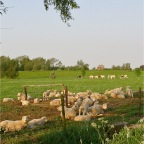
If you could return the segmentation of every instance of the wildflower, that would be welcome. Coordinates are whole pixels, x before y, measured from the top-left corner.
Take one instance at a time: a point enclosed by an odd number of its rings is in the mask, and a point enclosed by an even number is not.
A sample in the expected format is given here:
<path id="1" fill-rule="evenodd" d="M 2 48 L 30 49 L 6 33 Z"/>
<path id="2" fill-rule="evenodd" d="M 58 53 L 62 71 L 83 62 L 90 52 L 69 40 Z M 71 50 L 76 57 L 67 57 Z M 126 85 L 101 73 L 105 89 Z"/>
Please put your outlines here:
<path id="1" fill-rule="evenodd" d="M 114 125 L 110 125 L 110 128 L 114 128 Z"/>
<path id="2" fill-rule="evenodd" d="M 97 127 L 97 124 L 93 122 L 92 124 L 91 122 L 91 126 L 95 128 Z"/>
<path id="3" fill-rule="evenodd" d="M 105 118 L 101 117 L 103 118 L 98 118 L 99 121 L 103 120 Z"/>
<path id="4" fill-rule="evenodd" d="M 144 118 L 141 119 L 137 122 L 142 123 L 144 122 Z"/>
<path id="5" fill-rule="evenodd" d="M 80 144 L 82 144 L 82 139 L 80 137 Z"/>
<path id="6" fill-rule="evenodd" d="M 105 139 L 106 142 L 110 142 L 110 139 L 108 138 Z"/>
<path id="7" fill-rule="evenodd" d="M 108 120 L 104 120 L 106 121 L 102 121 L 107 124 L 108 122 Z"/>

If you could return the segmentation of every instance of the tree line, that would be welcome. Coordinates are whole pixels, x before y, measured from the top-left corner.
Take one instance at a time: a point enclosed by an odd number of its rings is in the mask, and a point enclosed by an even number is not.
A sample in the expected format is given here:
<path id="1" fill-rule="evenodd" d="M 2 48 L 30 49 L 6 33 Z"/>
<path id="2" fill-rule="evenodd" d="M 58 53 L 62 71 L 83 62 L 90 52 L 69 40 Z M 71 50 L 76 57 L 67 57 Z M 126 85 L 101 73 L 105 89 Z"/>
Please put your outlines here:
<path id="1" fill-rule="evenodd" d="M 14 59 L 9 58 L 11 57 L 5 56 L 1 56 L 0 59 L 0 71 L 1 77 L 5 77 L 6 76 L 8 78 L 16 78 L 18 76 L 18 72 L 21 71 L 30 71 L 47 70 L 78 70 L 82 70 L 83 75 L 85 75 L 85 71 L 88 70 L 89 70 L 89 64 L 84 63 L 83 60 L 78 60 L 76 65 L 72 66 L 67 66 L 63 65 L 61 61 L 55 58 L 45 59 L 41 57 L 33 58 L 35 59 L 30 59 L 28 56 L 24 55 L 25 56 L 20 56 Z"/>
<path id="2" fill-rule="evenodd" d="M 72 66 L 67 66 L 63 65 L 63 63 L 59 60 L 55 58 L 43 59 L 45 58 L 39 57 L 31 59 L 28 56 L 24 55 L 13 59 L 9 58 L 11 57 L 5 56 L 0 56 L 0 73 L 1 77 L 14 78 L 15 78 L 18 76 L 18 72 L 21 71 L 40 71 L 38 70 L 44 71 L 49 70 L 47 71 L 62 70 L 80 70 L 82 76 L 85 76 L 86 72 L 86 70 L 89 70 L 89 64 L 86 63 L 82 60 L 81 59 L 77 61 L 76 65 Z M 110 68 L 108 69 L 117 70 L 132 70 L 130 64 L 131 63 L 126 63 L 121 66 L 114 66 L 114 65 Z M 140 66 L 140 69 L 143 70 L 143 66 Z M 95 70 L 97 68 L 95 67 L 91 70 Z M 107 69 L 109 68 L 104 68 Z"/>

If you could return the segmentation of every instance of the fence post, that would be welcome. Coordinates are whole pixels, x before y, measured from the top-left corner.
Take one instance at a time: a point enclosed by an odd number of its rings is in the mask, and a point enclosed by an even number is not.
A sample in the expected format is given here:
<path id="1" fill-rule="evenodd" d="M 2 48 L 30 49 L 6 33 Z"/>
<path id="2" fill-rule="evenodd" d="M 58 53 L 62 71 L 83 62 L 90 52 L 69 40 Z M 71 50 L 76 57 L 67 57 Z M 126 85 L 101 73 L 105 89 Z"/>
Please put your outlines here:
<path id="1" fill-rule="evenodd" d="M 65 115 L 64 102 L 64 95 L 62 93 L 61 97 L 61 101 L 62 111 L 62 116 L 63 128 L 65 134 L 66 131 L 66 124 Z"/>
<path id="2" fill-rule="evenodd" d="M 68 107 L 68 89 L 66 85 L 65 87 L 65 91 L 66 103 L 66 107 Z"/>
<path id="3" fill-rule="evenodd" d="M 27 87 L 25 85 L 24 87 L 25 99 L 26 101 L 27 99 Z"/>
<path id="4" fill-rule="evenodd" d="M 141 96 L 142 95 L 141 86 L 139 89 L 139 107 L 138 112 L 139 110 L 139 116 L 141 116 L 141 111 L 142 107 Z"/>

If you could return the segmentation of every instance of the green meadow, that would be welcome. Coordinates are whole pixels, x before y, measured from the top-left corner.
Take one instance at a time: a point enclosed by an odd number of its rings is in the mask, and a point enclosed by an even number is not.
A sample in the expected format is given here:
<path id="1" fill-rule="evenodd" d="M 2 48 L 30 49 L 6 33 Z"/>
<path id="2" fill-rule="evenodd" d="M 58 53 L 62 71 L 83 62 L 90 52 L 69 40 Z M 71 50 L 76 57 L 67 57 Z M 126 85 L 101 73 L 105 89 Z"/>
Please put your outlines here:
<path id="1" fill-rule="evenodd" d="M 27 71 L 19 72 L 19 77 L 16 79 L 9 79 L 5 78 L 1 79 L 1 89 L 0 98 L 8 97 L 17 98 L 17 96 L 16 96 L 18 92 L 24 92 L 24 88 L 23 88 L 25 85 L 28 86 L 27 91 L 32 97 L 42 97 L 42 93 L 48 89 L 53 89 L 62 90 L 62 86 L 46 86 L 38 87 L 37 85 L 59 84 L 63 84 L 68 87 L 68 90 L 75 93 L 83 91 L 90 90 L 94 92 L 104 93 L 106 89 L 111 89 L 122 86 L 125 90 L 126 86 L 131 86 L 132 90 L 134 91 L 138 91 L 140 86 L 143 90 L 144 88 L 144 84 L 143 77 L 144 73 L 143 71 L 140 77 L 136 76 L 134 71 L 113 70 L 106 70 L 100 71 L 96 70 L 92 71 L 87 71 L 85 77 L 81 78 L 83 79 L 77 78 L 77 76 L 81 75 L 81 71 L 66 71 L 59 70 L 55 71 L 52 72 L 55 72 L 56 77 L 55 79 L 51 79 L 50 77 L 51 71 Z M 90 74 L 91 75 L 105 75 L 106 77 L 105 79 L 89 79 Z M 116 79 L 108 79 L 107 76 L 111 74 L 115 74 L 116 75 Z M 120 79 L 119 76 L 124 74 L 128 74 L 128 79 Z M 30 87 L 29 85 L 35 85 L 34 87 Z"/>
<path id="2" fill-rule="evenodd" d="M 63 126 L 63 122 L 58 113 L 56 117 L 52 117 L 48 121 L 44 126 L 33 129 L 26 128 L 26 129 L 19 131 L 7 133 L 1 133 L 1 144 L 65 144 L 124 144 L 140 144 L 143 140 L 143 129 L 133 129 L 129 131 L 125 128 L 121 129 L 119 134 L 113 132 L 113 129 L 105 131 L 109 125 L 107 124 L 112 124 L 115 122 L 121 122 L 125 121 L 131 124 L 136 124 L 141 117 L 143 116 L 139 116 L 138 109 L 139 105 L 139 100 L 135 94 L 136 99 L 126 98 L 125 100 L 121 99 L 116 99 L 110 98 L 106 101 L 110 104 L 104 116 L 104 120 L 99 121 L 98 117 L 88 122 L 77 122 L 70 120 L 66 120 L 66 131 L 64 131 Z M 76 77 L 82 74 L 80 71 L 54 71 L 56 75 L 56 79 L 52 79 L 49 77 L 51 73 L 50 71 L 19 72 L 19 77 L 16 79 L 9 79 L 5 78 L 1 79 L 1 92 L 0 96 L 1 100 L 5 97 L 11 97 L 17 99 L 17 92 L 24 92 L 24 86 L 28 86 L 26 91 L 33 97 L 42 97 L 42 93 L 48 89 L 62 90 L 62 86 L 43 86 L 41 87 L 37 85 L 62 84 L 68 87 L 68 90 L 72 92 L 78 92 L 83 91 L 90 90 L 94 92 L 104 93 L 106 89 L 112 89 L 118 87 L 123 87 L 125 92 L 126 86 L 131 86 L 133 91 L 138 91 L 140 86 L 144 91 L 144 84 L 143 77 L 144 73 L 143 71 L 140 77 L 136 76 L 134 71 L 108 70 L 103 71 L 87 71 L 85 77 L 80 79 Z M 24 115 L 23 114 L 29 114 L 32 118 L 40 117 L 44 115 L 50 117 L 50 107 L 47 103 L 47 107 L 38 106 L 32 105 L 25 107 L 21 106 L 19 102 L 16 100 L 15 104 L 11 103 L 1 103 L 1 117 L 2 119 L 6 118 L 9 119 L 17 117 L 17 119 Z M 104 79 L 89 79 L 89 75 L 104 75 L 107 77 Z M 116 79 L 108 79 L 107 76 L 111 74 L 116 74 Z M 124 74 L 128 74 L 128 79 L 120 79 L 119 76 Z M 90 124 L 92 124 L 93 123 L 98 127 L 94 127 Z M 30 87 L 30 85 L 35 85 L 34 87 Z M 53 110 L 51 115 L 54 115 Z M 108 134 L 108 131 L 112 133 Z M 41 102 L 44 104 L 46 102 Z"/>

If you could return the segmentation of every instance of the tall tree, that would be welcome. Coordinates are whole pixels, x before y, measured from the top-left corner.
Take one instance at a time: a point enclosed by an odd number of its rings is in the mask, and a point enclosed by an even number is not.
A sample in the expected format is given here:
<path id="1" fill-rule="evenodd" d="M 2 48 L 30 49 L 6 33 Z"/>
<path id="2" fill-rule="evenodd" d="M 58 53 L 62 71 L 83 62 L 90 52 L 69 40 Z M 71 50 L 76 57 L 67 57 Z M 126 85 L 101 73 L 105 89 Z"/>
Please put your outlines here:
<path id="1" fill-rule="evenodd" d="M 36 58 L 35 57 L 32 61 L 33 66 L 33 70 L 45 70 L 45 66 L 46 60 L 44 58 L 40 57 Z"/>
<path id="2" fill-rule="evenodd" d="M 84 66 L 87 71 L 89 68 L 89 64 L 85 64 L 83 61 L 84 60 L 78 60 L 77 62 L 77 66 L 80 71 Z"/>
<path id="3" fill-rule="evenodd" d="M 20 56 L 15 59 L 18 60 L 19 64 L 19 69 L 20 71 L 24 71 L 25 69 L 25 67 L 30 60 L 28 56 L 26 55 L 22 55 L 24 56 Z"/>

